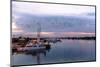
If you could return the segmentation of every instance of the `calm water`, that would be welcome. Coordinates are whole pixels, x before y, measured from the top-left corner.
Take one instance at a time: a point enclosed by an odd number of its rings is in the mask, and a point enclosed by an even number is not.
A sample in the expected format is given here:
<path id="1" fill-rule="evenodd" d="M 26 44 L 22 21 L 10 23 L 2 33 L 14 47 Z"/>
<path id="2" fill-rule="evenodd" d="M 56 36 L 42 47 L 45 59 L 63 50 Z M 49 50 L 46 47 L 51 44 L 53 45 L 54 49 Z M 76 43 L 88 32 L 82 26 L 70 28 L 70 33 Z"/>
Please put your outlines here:
<path id="1" fill-rule="evenodd" d="M 47 50 L 40 50 L 40 51 L 36 53 L 37 52 L 33 53 L 35 52 L 31 53 L 27 54 L 28 53 L 17 53 L 13 55 L 12 56 L 12 65 L 22 65 L 35 64 L 39 64 L 52 63 L 67 62 L 83 61 L 91 61 L 95 60 L 95 40 L 62 40 L 61 42 L 51 43 L 50 42 L 51 48 Z"/>

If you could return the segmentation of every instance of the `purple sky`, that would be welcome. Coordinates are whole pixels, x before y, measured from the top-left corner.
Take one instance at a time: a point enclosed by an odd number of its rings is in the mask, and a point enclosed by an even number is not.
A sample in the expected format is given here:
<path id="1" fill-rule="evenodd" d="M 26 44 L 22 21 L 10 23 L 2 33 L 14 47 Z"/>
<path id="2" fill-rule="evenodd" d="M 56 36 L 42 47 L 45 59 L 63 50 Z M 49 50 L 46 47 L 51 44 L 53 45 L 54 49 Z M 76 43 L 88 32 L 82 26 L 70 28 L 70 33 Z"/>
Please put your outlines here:
<path id="1" fill-rule="evenodd" d="M 78 35 L 82 34 L 87 33 L 87 35 L 93 35 L 94 32 L 95 34 L 95 7 L 87 6 L 81 6 L 71 5 L 67 5 L 51 4 L 36 3 L 20 2 L 12 2 L 12 33 L 15 34 L 22 34 L 29 33 L 26 35 L 32 35 L 37 32 L 37 23 L 40 23 L 41 25 L 41 31 L 45 33 L 43 33 L 41 34 L 47 35 L 47 31 L 50 35 L 50 32 L 53 32 L 52 36 L 53 34 L 54 36 L 54 32 L 58 32 L 57 36 L 62 35 L 68 35 L 68 37 L 70 32 L 71 34 L 69 35 L 73 35 L 75 34 L 76 37 L 76 33 Z M 64 32 L 69 32 L 65 34 Z M 62 32 L 63 34 L 60 33 Z M 74 33 L 72 33 L 73 31 Z"/>

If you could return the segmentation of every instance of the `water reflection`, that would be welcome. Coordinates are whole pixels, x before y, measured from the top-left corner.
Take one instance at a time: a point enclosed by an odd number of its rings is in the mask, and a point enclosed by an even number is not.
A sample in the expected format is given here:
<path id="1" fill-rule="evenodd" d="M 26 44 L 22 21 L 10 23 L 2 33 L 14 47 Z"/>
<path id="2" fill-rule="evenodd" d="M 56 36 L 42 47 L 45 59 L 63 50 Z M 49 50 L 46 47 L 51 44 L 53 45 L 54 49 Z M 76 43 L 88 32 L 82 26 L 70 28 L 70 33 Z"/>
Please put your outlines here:
<path id="1" fill-rule="evenodd" d="M 46 55 L 46 50 L 42 49 L 43 50 L 32 51 L 28 51 L 24 53 L 32 56 L 34 56 L 32 57 L 36 56 L 37 62 L 37 64 L 40 64 L 40 56 L 42 53 L 45 57 Z"/>
<path id="2" fill-rule="evenodd" d="M 41 58 L 40 60 L 41 55 L 47 56 L 46 55 L 46 53 L 50 51 L 51 47 L 51 45 L 49 44 L 44 46 L 47 47 L 45 49 L 41 49 L 28 51 L 15 51 L 17 50 L 13 51 L 13 55 L 16 54 L 21 54 L 30 55 L 34 57 L 35 56 L 36 56 L 37 64 L 41 64 L 40 61 L 41 63 Z"/>
<path id="3" fill-rule="evenodd" d="M 41 49 L 29 51 L 22 52 L 16 51 L 13 52 L 13 59 L 11 60 L 15 60 L 14 61 L 13 65 L 20 65 L 35 64 L 40 64 L 51 63 L 66 62 L 70 62 L 81 61 L 79 60 L 84 61 L 85 61 L 89 60 L 87 61 L 95 60 L 95 40 L 73 40 L 61 39 L 60 41 L 56 41 L 52 40 L 54 41 L 49 41 L 47 46 L 46 44 L 45 46 L 46 48 L 45 49 Z"/>

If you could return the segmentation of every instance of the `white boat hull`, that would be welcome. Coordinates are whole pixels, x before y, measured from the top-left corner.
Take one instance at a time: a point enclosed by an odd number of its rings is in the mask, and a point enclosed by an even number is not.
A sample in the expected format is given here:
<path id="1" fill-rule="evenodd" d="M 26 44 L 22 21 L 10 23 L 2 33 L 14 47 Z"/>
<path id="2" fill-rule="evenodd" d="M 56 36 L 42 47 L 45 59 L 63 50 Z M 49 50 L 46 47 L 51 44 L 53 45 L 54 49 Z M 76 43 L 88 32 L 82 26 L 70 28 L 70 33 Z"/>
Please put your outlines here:
<path id="1" fill-rule="evenodd" d="M 31 51 L 36 50 L 45 49 L 45 47 L 26 47 L 22 50 L 25 51 Z"/>

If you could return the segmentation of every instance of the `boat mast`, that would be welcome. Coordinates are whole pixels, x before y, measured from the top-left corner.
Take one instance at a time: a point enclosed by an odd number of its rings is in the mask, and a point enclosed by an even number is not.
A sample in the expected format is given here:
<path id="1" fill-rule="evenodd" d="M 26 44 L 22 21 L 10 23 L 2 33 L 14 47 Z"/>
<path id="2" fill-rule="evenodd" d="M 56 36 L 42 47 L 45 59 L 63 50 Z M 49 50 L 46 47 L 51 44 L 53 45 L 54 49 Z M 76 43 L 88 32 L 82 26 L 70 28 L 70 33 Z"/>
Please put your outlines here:
<path id="1" fill-rule="evenodd" d="M 41 27 L 40 23 L 37 23 L 37 42 L 39 45 L 40 41 L 40 37 L 41 31 Z"/>

